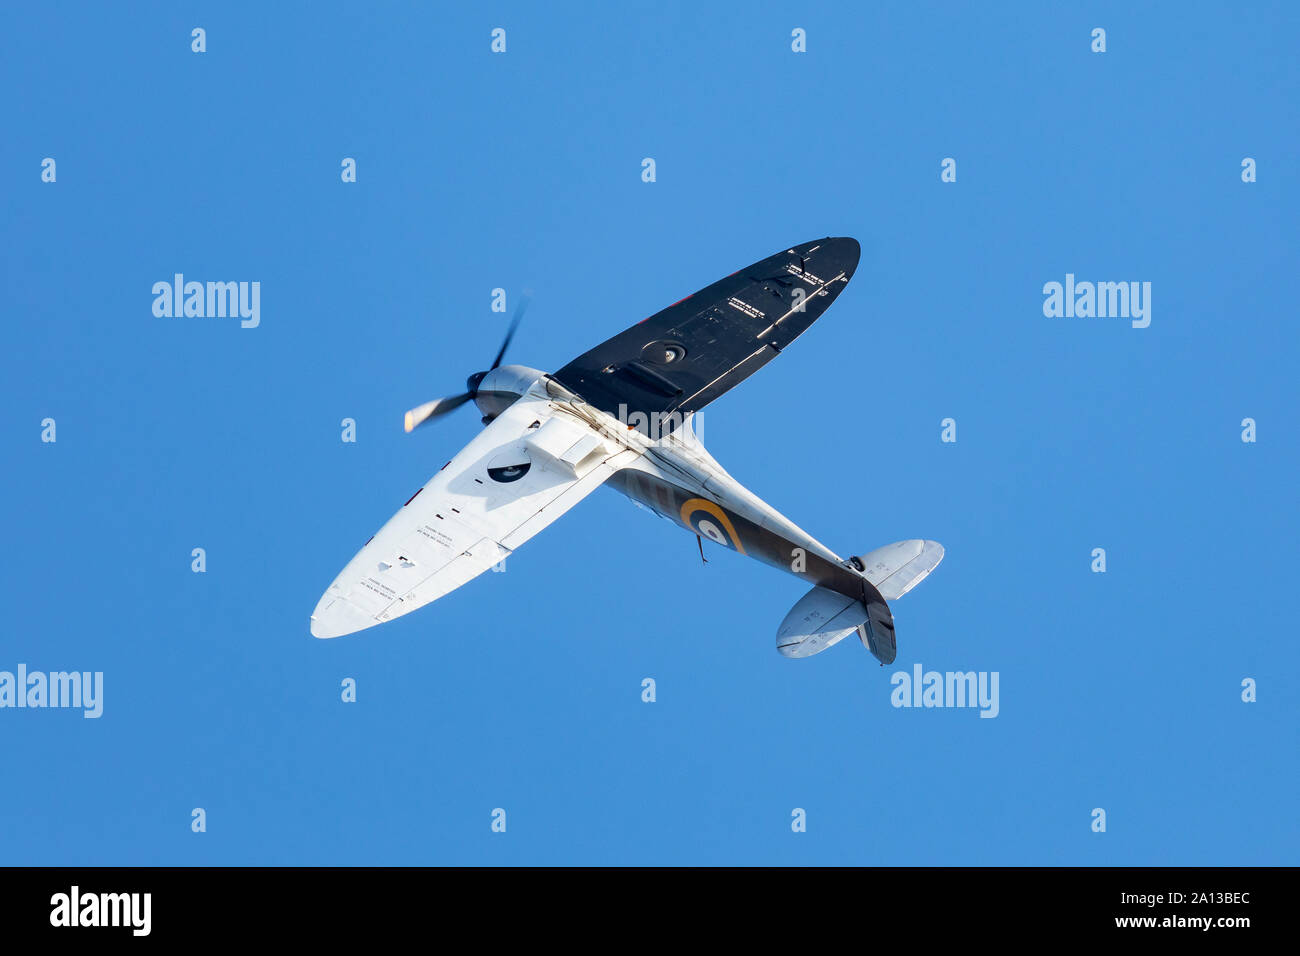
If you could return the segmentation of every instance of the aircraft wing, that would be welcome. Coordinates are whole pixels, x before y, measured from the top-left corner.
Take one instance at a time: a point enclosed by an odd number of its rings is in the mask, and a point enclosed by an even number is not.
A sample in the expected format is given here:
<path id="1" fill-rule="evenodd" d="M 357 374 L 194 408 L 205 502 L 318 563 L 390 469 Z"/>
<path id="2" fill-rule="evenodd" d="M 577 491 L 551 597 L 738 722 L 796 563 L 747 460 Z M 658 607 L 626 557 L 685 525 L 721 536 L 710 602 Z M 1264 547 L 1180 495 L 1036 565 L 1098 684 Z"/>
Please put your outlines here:
<path id="1" fill-rule="evenodd" d="M 325 592 L 311 617 L 311 633 L 318 638 L 336 637 L 389 621 L 439 598 L 497 564 L 518 547 L 588 495 L 616 471 L 632 462 L 641 453 L 616 443 L 548 397 L 543 386 L 534 389 L 506 409 L 414 495 L 355 556 Z"/>
<path id="2" fill-rule="evenodd" d="M 629 423 L 637 411 L 646 416 L 696 412 L 772 360 L 828 308 L 855 272 L 860 256 L 860 245 L 853 238 L 828 238 L 796 245 L 738 271 L 637 324 L 570 362 L 552 377 L 606 413 Z M 661 425 L 659 435 L 673 430 L 675 418 Z"/>

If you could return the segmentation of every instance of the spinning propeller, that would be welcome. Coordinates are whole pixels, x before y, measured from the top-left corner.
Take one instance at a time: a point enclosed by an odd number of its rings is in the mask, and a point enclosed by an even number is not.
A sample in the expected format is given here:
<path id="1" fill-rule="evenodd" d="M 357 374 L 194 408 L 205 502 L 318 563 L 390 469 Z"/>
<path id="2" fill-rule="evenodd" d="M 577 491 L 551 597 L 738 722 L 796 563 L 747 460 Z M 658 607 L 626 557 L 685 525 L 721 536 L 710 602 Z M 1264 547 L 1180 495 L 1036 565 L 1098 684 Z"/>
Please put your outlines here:
<path id="1" fill-rule="evenodd" d="M 506 335 L 498 353 L 489 370 L 474 373 L 466 381 L 467 391 L 458 395 L 436 399 L 405 412 L 405 430 L 407 434 L 417 427 L 442 416 L 458 408 L 476 397 L 480 385 L 489 372 L 500 366 L 510 343 L 520 323 L 522 317 L 531 299 L 531 291 L 525 290 L 516 308 Z"/>

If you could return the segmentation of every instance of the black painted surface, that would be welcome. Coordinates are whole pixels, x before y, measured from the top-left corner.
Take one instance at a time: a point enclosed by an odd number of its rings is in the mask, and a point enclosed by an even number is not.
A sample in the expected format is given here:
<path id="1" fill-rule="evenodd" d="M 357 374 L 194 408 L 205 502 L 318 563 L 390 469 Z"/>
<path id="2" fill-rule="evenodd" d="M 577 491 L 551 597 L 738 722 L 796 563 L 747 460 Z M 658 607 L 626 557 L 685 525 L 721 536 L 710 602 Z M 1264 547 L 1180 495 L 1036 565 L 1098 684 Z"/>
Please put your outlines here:
<path id="1" fill-rule="evenodd" d="M 699 410 L 773 359 L 825 312 L 853 275 L 860 257 L 860 245 L 853 238 L 824 238 L 786 249 L 720 280 L 604 342 L 560 369 L 552 377 L 596 407 L 627 422 L 637 411 L 649 418 L 677 412 L 683 415 Z M 798 289 L 804 294 L 802 311 L 795 311 Z M 669 419 L 659 433 L 670 432 L 677 422 Z"/>

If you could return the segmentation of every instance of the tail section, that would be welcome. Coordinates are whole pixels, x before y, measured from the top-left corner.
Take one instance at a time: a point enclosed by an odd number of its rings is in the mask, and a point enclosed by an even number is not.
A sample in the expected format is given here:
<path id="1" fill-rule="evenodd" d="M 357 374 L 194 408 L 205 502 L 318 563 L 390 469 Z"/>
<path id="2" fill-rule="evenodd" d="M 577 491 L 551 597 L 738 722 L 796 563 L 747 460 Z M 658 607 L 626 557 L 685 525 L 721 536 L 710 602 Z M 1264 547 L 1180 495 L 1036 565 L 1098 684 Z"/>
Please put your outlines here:
<path id="1" fill-rule="evenodd" d="M 937 542 L 918 538 L 894 543 L 877 549 L 860 558 L 851 559 L 854 565 L 879 591 L 886 600 L 893 600 L 904 595 L 924 579 L 941 561 L 945 553 L 943 546 Z"/>
<path id="2" fill-rule="evenodd" d="M 868 608 L 860 601 L 827 588 L 815 587 L 802 597 L 788 613 L 777 632 L 777 651 L 785 657 L 798 659 L 811 656 L 827 649 L 851 634 L 869 618 Z"/>
<path id="3" fill-rule="evenodd" d="M 891 613 L 886 603 L 882 602 L 869 605 L 867 619 L 856 628 L 861 643 L 880 661 L 882 666 L 894 663 L 897 653 L 895 632 Z"/>
<path id="4" fill-rule="evenodd" d="M 850 559 L 849 564 L 863 576 L 861 598 L 823 587 L 815 587 L 801 598 L 786 616 L 777 632 L 777 651 L 788 658 L 804 658 L 820 653 L 856 631 L 862 644 L 884 665 L 893 663 L 897 652 L 893 620 L 887 602 L 906 594 L 939 564 L 944 554 L 943 546 L 933 541 L 915 539 L 899 542 L 877 549 L 863 557 Z"/>

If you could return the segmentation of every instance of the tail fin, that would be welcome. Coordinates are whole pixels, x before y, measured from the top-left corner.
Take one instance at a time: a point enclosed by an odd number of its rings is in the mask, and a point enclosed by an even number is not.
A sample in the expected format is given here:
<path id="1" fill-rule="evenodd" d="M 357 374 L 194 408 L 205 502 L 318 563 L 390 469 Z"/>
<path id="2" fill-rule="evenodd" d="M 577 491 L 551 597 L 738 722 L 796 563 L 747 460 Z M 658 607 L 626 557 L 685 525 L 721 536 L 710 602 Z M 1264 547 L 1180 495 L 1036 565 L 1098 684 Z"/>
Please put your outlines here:
<path id="1" fill-rule="evenodd" d="M 895 632 L 891 613 L 884 601 L 879 601 L 867 606 L 867 619 L 857 627 L 857 633 L 862 644 L 880 661 L 882 666 L 894 663 L 897 653 Z"/>

